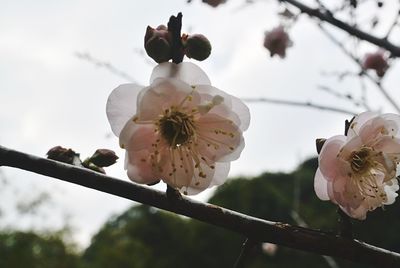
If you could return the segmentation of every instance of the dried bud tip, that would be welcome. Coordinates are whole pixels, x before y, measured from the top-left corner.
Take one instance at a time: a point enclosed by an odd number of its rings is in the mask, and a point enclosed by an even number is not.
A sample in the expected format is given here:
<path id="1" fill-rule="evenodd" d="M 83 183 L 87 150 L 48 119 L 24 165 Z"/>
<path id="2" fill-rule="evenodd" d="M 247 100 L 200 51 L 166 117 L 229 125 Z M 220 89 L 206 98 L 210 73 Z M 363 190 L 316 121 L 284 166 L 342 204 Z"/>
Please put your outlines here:
<path id="1" fill-rule="evenodd" d="M 184 35 L 182 36 L 182 40 L 184 47 L 185 54 L 188 58 L 192 58 L 198 60 L 198 61 L 202 61 L 208 58 L 211 53 L 212 48 L 210 42 L 204 35 L 200 34 L 195 34 L 193 35 Z"/>
<path id="2" fill-rule="evenodd" d="M 79 154 L 75 152 L 71 149 L 67 149 L 60 146 L 56 146 L 52 148 L 47 152 L 47 158 L 50 159 L 66 163 L 70 164 L 74 164 L 75 161 L 74 160 L 75 158 L 79 158 Z"/>
<path id="3" fill-rule="evenodd" d="M 321 151 L 324 144 L 326 140 L 327 139 L 321 138 L 317 139 L 316 140 L 316 149 L 318 154 L 320 154 Z"/>
<path id="4" fill-rule="evenodd" d="M 114 151 L 107 149 L 98 149 L 88 160 L 88 162 L 92 163 L 97 166 L 100 167 L 107 167 L 111 165 L 115 164 L 118 158 Z"/>
<path id="5" fill-rule="evenodd" d="M 147 54 L 154 60 L 158 63 L 170 61 L 169 60 L 172 56 L 172 50 L 171 46 L 172 42 L 171 34 L 168 31 L 166 25 L 160 25 L 155 29 L 149 26 L 147 27 L 145 36 L 144 41 L 144 46 Z"/>

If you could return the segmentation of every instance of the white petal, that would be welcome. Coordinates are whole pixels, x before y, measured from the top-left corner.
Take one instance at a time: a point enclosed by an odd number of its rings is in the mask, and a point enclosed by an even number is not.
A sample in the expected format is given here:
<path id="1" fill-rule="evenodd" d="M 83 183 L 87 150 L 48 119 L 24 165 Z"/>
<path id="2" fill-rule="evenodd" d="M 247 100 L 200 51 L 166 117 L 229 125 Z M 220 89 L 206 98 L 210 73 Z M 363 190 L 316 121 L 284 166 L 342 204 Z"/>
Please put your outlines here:
<path id="1" fill-rule="evenodd" d="M 387 121 L 388 128 L 389 132 L 389 135 L 392 135 L 398 138 L 400 138 L 400 115 L 396 114 L 389 113 L 381 115 L 381 117 Z"/>
<path id="2" fill-rule="evenodd" d="M 399 195 L 396 193 L 399 189 L 399 187 L 397 179 L 395 178 L 390 181 L 390 183 L 387 183 L 384 187 L 384 191 L 386 192 L 387 198 L 387 202 L 384 203 L 385 205 L 389 205 L 394 203 L 396 198 Z"/>
<path id="3" fill-rule="evenodd" d="M 108 98 L 106 106 L 107 117 L 111 126 L 113 132 L 117 137 L 127 122 L 136 112 L 136 101 L 138 94 L 143 87 L 139 85 L 135 84 L 122 84 L 113 90 Z"/>
<path id="4" fill-rule="evenodd" d="M 318 198 L 325 201 L 330 199 L 328 193 L 328 183 L 326 179 L 323 176 L 318 167 L 314 179 L 314 189 L 316 194 Z"/>
<path id="5" fill-rule="evenodd" d="M 214 177 L 211 182 L 210 184 L 210 188 L 212 186 L 222 185 L 227 180 L 230 168 L 230 162 L 217 162 L 215 165 L 215 170 Z"/>
<path id="6" fill-rule="evenodd" d="M 157 78 L 175 78 L 185 82 L 190 85 L 210 85 L 211 83 L 208 77 L 205 72 L 196 65 L 189 62 L 185 62 L 178 64 L 173 63 L 169 62 L 165 62 L 158 65 L 154 68 L 150 80 L 150 85 Z"/>

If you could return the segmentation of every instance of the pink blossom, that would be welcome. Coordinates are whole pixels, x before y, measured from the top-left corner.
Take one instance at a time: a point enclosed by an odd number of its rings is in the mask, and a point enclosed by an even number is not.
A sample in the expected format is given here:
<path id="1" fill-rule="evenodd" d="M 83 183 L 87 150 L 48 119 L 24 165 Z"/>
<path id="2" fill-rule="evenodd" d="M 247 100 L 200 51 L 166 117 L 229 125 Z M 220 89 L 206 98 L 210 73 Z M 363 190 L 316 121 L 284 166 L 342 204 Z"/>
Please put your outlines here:
<path id="1" fill-rule="evenodd" d="M 291 46 L 292 46 L 292 42 L 289 37 L 289 36 L 285 31 L 283 26 L 278 26 L 270 31 L 265 32 L 264 45 L 264 47 L 270 51 L 270 53 L 271 57 L 275 55 L 276 54 L 280 56 L 281 58 L 285 58 L 286 54 L 286 49 Z"/>
<path id="2" fill-rule="evenodd" d="M 265 242 L 267 243 L 262 243 L 262 251 L 270 256 L 274 256 L 276 253 L 278 249 L 278 246 L 276 244 Z"/>
<path id="3" fill-rule="evenodd" d="M 150 86 L 144 87 L 134 84 L 127 84 L 117 87 L 109 96 L 106 109 L 108 118 L 113 131 L 119 138 L 121 148 L 126 149 L 125 167 L 129 178 L 135 182 L 149 184 L 153 183 L 161 179 L 169 185 L 180 190 L 186 194 L 195 194 L 209 187 L 222 184 L 226 179 L 230 166 L 230 161 L 237 159 L 244 147 L 244 141 L 242 132 L 248 128 L 250 117 L 249 111 L 242 101 L 212 86 L 206 74 L 197 66 L 191 63 L 185 63 L 177 64 L 166 62 L 155 67 L 150 80 Z"/>
<path id="4" fill-rule="evenodd" d="M 365 112 L 355 117 L 350 126 L 347 136 L 340 135 L 334 136 L 325 141 L 319 156 L 319 167 L 315 176 L 314 186 L 317 196 L 323 200 L 330 200 L 338 205 L 348 216 L 358 219 L 366 219 L 366 213 L 384 205 L 392 204 L 397 196 L 398 182 L 396 178 L 400 156 L 400 115 L 386 114 L 380 115 L 370 112 Z"/>
<path id="5" fill-rule="evenodd" d="M 365 69 L 371 69 L 376 71 L 376 73 L 379 77 L 383 77 L 389 67 L 386 56 L 385 56 L 383 51 L 378 51 L 374 53 L 367 53 L 362 63 L 362 68 Z"/>

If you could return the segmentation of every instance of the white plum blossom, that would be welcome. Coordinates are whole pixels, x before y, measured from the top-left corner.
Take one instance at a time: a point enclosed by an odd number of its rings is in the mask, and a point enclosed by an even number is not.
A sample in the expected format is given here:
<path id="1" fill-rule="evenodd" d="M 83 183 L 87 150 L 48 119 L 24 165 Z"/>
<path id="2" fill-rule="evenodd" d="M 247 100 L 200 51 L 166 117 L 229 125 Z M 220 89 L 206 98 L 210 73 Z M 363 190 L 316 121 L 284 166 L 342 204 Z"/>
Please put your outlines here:
<path id="1" fill-rule="evenodd" d="M 395 114 L 379 114 L 371 112 L 365 112 L 355 117 L 351 123 L 346 136 L 342 135 L 334 136 L 326 140 L 319 155 L 319 167 L 315 176 L 314 185 L 317 196 L 323 200 L 330 200 L 338 205 L 348 216 L 358 219 L 365 219 L 367 212 L 382 206 L 392 204 L 395 200 L 399 188 L 397 178 L 398 165 L 400 157 L 400 116 Z"/>
<path id="2" fill-rule="evenodd" d="M 150 86 L 145 87 L 134 84 L 124 84 L 113 90 L 108 99 L 106 110 L 111 127 L 115 135 L 119 137 L 120 146 L 126 150 L 125 166 L 129 178 L 134 182 L 149 184 L 162 180 L 170 186 L 178 189 L 186 194 L 196 194 L 212 186 L 221 184 L 226 180 L 230 167 L 230 161 L 237 159 L 244 147 L 243 131 L 249 127 L 250 115 L 247 106 L 240 100 L 212 86 L 208 77 L 199 67 L 191 63 L 182 63 L 178 64 L 166 62 L 158 65 L 154 68 L 150 81 Z"/>

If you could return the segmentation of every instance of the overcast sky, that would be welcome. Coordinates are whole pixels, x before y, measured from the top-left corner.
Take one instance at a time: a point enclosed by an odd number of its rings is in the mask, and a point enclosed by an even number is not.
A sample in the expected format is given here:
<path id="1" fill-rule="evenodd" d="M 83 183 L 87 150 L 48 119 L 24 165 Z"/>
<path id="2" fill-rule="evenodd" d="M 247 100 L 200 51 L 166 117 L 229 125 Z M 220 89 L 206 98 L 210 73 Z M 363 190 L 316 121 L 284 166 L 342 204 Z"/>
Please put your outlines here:
<path id="1" fill-rule="evenodd" d="M 2 125 L 0 145 L 44 157 L 48 149 L 56 145 L 72 148 L 86 158 L 98 148 L 113 148 L 122 159 L 118 164 L 108 169 L 108 174 L 123 179 L 127 179 L 122 165 L 123 151 L 118 148 L 118 139 L 112 135 L 105 113 L 105 104 L 111 89 L 128 80 L 76 57 L 76 52 L 89 53 L 94 57 L 111 63 L 128 74 L 140 84 L 147 85 L 154 63 L 141 54 L 144 34 L 147 25 L 155 26 L 166 23 L 170 15 L 183 12 L 183 32 L 205 34 L 214 46 L 208 61 L 198 63 L 206 72 L 215 86 L 239 97 L 272 97 L 290 100 L 307 101 L 361 111 L 353 106 L 317 89 L 318 85 L 330 86 L 343 93 L 360 94 L 358 80 L 348 79 L 339 84 L 334 78 L 321 75 L 321 71 L 359 71 L 357 67 L 323 35 L 308 17 L 302 17 L 289 33 L 295 45 L 287 51 L 287 59 L 271 58 L 262 45 L 264 32 L 280 24 L 276 12 L 280 10 L 274 2 L 260 1 L 248 7 L 243 6 L 241 1 L 234 1 L 215 9 L 196 1 L 189 5 L 183 0 L 111 1 L 87 0 L 54 1 L 0 0 L 0 121 Z M 3 172 L 10 182 L 9 186 L 0 190 L 0 201 L 6 217 L 0 218 L 1 226 L 33 226 L 37 228 L 60 228 L 68 221 L 74 228 L 75 239 L 84 246 L 110 215 L 121 212 L 133 203 L 99 192 L 22 171 L 4 168 Z M 249 129 L 245 134 L 246 146 L 240 159 L 232 163 L 230 176 L 257 175 L 264 171 L 291 171 L 302 161 L 315 154 L 315 138 L 341 134 L 346 115 L 309 109 L 256 103 L 249 103 L 252 118 Z M 50 192 L 52 201 L 41 217 L 36 220 L 20 219 L 12 212 L 16 199 L 28 200 L 43 191 Z M 398 68 L 393 65 L 383 83 L 399 102 L 398 89 L 400 76 L 396 75 Z M 372 107 L 393 111 L 372 86 L 367 86 Z M 389 6 L 381 14 L 389 14 L 381 29 L 391 22 Z M 340 31 L 332 30 L 339 39 L 346 37 Z M 374 51 L 373 47 L 366 45 L 361 52 Z M 205 199 L 209 192 L 196 198 Z"/>

